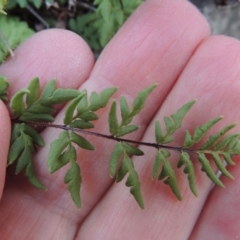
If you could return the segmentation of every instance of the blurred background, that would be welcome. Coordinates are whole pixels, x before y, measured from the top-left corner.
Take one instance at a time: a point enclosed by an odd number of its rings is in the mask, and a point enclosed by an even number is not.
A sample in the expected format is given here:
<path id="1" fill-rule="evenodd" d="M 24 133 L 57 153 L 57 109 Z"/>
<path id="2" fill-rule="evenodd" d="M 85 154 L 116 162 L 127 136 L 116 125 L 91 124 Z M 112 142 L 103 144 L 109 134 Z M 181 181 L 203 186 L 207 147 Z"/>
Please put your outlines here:
<path id="1" fill-rule="evenodd" d="M 222 34 L 234 37 L 238 39 L 240 39 L 240 1 L 238 0 L 190 0 L 193 4 L 197 6 L 199 9 L 204 15 L 209 23 L 211 27 L 213 35 L 214 34 Z"/>
<path id="2" fill-rule="evenodd" d="M 115 34 L 125 21 L 131 14 L 144 0 L 92 0 L 7 0 L 0 0 L 0 8 L 7 12 L 7 16 L 1 14 L 0 21 L 0 64 L 12 53 L 11 49 L 15 49 L 19 44 L 36 32 L 48 28 L 59 28 L 68 29 L 80 35 L 85 39 L 97 57 L 108 42 Z M 187 0 L 194 4 L 206 18 L 210 25 L 213 34 L 224 34 L 235 38 L 240 39 L 240 0 Z M 6 2 L 6 6 L 1 7 L 1 2 Z"/>

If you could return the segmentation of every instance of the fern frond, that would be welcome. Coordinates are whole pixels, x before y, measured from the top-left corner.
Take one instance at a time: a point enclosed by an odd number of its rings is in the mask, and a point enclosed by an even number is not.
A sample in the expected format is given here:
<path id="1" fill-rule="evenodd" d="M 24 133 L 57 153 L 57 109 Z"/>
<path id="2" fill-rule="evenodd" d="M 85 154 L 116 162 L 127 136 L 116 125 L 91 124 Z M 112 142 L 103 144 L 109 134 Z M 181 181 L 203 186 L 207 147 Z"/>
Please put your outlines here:
<path id="1" fill-rule="evenodd" d="M 50 146 L 50 150 L 47 159 L 48 168 L 50 173 L 52 173 L 58 170 L 70 162 L 70 167 L 65 176 L 64 183 L 68 184 L 68 188 L 75 205 L 79 208 L 81 207 L 80 190 L 82 179 L 80 172 L 80 167 L 78 163 L 76 163 L 77 157 L 75 146 L 72 144 L 75 143 L 81 148 L 89 150 L 94 150 L 94 146 L 87 140 L 83 137 L 73 132 L 64 131 L 60 133 L 59 138 L 53 141 Z"/>
<path id="2" fill-rule="evenodd" d="M 182 146 L 166 145 L 174 140 L 173 134 L 179 129 L 185 116 L 196 101 L 191 101 L 182 106 L 177 112 L 169 117 L 164 117 L 165 129 L 161 126 L 160 121 L 155 121 L 155 143 L 144 142 L 121 138 L 138 129 L 137 125 L 132 124 L 134 117 L 138 115 L 144 107 L 147 98 L 157 85 L 153 85 L 139 92 L 131 107 L 123 95 L 120 100 L 120 117 L 117 113 L 117 101 L 112 102 L 108 116 L 109 131 L 110 135 L 83 130 L 94 127 L 93 121 L 98 119 L 97 111 L 106 106 L 112 96 L 118 88 L 108 88 L 99 93 L 92 92 L 89 99 L 86 90 L 80 92 L 72 89 L 56 89 L 56 83 L 52 80 L 46 85 L 41 94 L 38 78 L 31 81 L 26 89 L 22 89 L 13 96 L 10 102 L 10 106 L 17 119 L 12 119 L 13 125 L 8 161 L 8 166 L 16 162 L 16 175 L 25 169 L 25 174 L 33 185 L 39 188 L 46 189 L 38 179 L 35 172 L 32 155 L 38 147 L 44 147 L 44 142 L 40 135 L 32 126 L 53 127 L 64 130 L 50 145 L 50 149 L 47 159 L 49 172 L 54 173 L 69 163 L 69 168 L 66 173 L 64 181 L 67 185 L 72 198 L 77 207 L 81 207 L 80 191 L 82 180 L 80 167 L 77 161 L 76 147 L 88 150 L 95 150 L 93 144 L 86 139 L 82 134 L 90 134 L 97 137 L 101 137 L 118 142 L 112 152 L 109 163 L 110 177 L 116 176 L 116 182 L 120 182 L 127 176 L 126 186 L 130 187 L 130 192 L 134 197 L 141 208 L 144 208 L 144 204 L 139 177 L 131 157 L 144 155 L 143 151 L 139 149 L 138 145 L 143 145 L 157 149 L 157 152 L 152 171 L 152 178 L 161 180 L 170 187 L 172 191 L 178 199 L 182 199 L 175 172 L 173 159 L 169 160 L 171 155 L 170 151 L 179 151 L 180 157 L 176 165 L 180 168 L 184 166 L 183 170 L 187 175 L 189 186 L 193 194 L 197 197 L 197 193 L 193 163 L 195 154 L 201 166 L 201 170 L 206 173 L 210 180 L 220 187 L 225 187 L 216 173 L 215 168 L 228 178 L 233 179 L 231 173 L 227 170 L 226 165 L 234 165 L 233 156 L 240 154 L 240 133 L 235 133 L 228 134 L 237 124 L 229 124 L 215 134 L 211 135 L 206 142 L 202 143 L 202 141 L 212 127 L 220 121 L 222 117 L 215 118 L 200 126 L 195 127 L 193 133 L 186 131 Z M 64 125 L 53 124 L 48 122 L 53 120 L 54 104 L 64 103 L 71 100 L 65 111 Z M 7 97 L 8 81 L 0 76 L 0 95 L 4 101 Z M 216 164 L 212 168 L 211 160 Z"/>
<path id="3" fill-rule="evenodd" d="M 145 207 L 144 206 L 142 196 L 140 190 L 140 184 L 137 173 L 134 169 L 132 161 L 130 157 L 132 155 L 140 156 L 144 154 L 141 150 L 127 143 L 118 143 L 114 149 L 110 159 L 110 176 L 114 176 L 116 172 L 117 172 L 116 182 L 121 181 L 128 171 L 129 175 L 126 185 L 131 187 L 130 191 L 134 196 L 141 208 Z M 119 122 L 117 116 L 117 105 L 116 101 L 113 101 L 109 113 L 108 124 L 109 122 L 109 130 L 113 137 L 119 138 L 137 130 L 139 126 L 133 125 L 129 125 L 132 121 L 134 116 L 136 116 L 143 108 L 145 104 L 147 98 L 157 85 L 155 84 L 138 93 L 137 98 L 133 102 L 131 111 L 124 96 L 120 98 L 120 107 L 122 120 Z M 121 163 L 120 169 L 117 171 L 117 166 L 122 156 L 123 160 Z"/>

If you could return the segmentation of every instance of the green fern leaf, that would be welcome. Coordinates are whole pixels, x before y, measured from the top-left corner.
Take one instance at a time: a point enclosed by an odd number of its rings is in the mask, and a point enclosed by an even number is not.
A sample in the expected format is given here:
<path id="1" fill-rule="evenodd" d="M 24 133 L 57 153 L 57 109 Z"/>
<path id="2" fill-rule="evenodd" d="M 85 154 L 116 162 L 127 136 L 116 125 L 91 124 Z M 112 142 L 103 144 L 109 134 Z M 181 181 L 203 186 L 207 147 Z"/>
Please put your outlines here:
<path id="1" fill-rule="evenodd" d="M 47 158 L 47 162 L 50 174 L 51 173 L 52 173 L 58 169 L 59 169 L 59 164 L 61 167 L 62 163 L 61 159 L 59 160 L 60 157 L 63 152 L 70 143 L 70 140 L 67 131 L 62 131 L 64 132 L 61 132 L 58 139 L 56 139 L 52 142 L 50 146 L 50 150 Z"/>
<path id="2" fill-rule="evenodd" d="M 19 120 L 26 121 L 38 121 L 50 122 L 54 120 L 54 117 L 49 113 L 53 113 L 54 111 L 53 105 L 66 102 L 76 97 L 81 94 L 79 91 L 71 89 L 56 89 L 55 91 L 56 85 L 56 81 L 52 80 L 45 86 L 40 97 L 38 99 L 39 91 L 39 80 L 35 77 L 30 83 L 27 89 L 23 89 L 16 93 L 11 99 L 10 106 L 13 110 L 15 116 L 19 118 Z M 24 95 L 27 95 L 25 103 L 24 99 Z"/>
<path id="3" fill-rule="evenodd" d="M 168 135 L 170 135 L 174 133 L 176 128 L 175 127 L 175 123 L 172 121 L 174 120 L 172 120 L 168 117 L 164 117 L 164 121 L 166 126 L 166 131 Z"/>
<path id="4" fill-rule="evenodd" d="M 43 140 L 37 131 L 36 131 L 31 127 L 28 125 L 23 123 L 23 124 L 20 125 L 22 126 L 24 133 L 25 133 L 30 136 L 33 141 L 33 143 L 39 146 L 43 147 L 45 144 Z"/>
<path id="5" fill-rule="evenodd" d="M 234 134 L 232 134 L 226 137 L 215 145 L 213 149 L 215 151 L 223 150 L 230 144 L 230 149 L 232 148 L 231 146 L 235 144 L 237 140 L 238 142 L 239 140 L 240 134 L 238 133 Z"/>
<path id="6" fill-rule="evenodd" d="M 33 0 L 30 2 L 33 2 L 33 4 L 38 10 L 42 5 L 43 1 L 41 0 Z"/>
<path id="7" fill-rule="evenodd" d="M 75 18 L 71 18 L 69 21 L 69 26 L 70 30 L 71 30 L 83 37 L 83 38 L 89 45 L 94 51 L 98 51 L 102 49 L 103 46 L 101 46 L 100 41 L 99 35 L 100 31 L 102 34 L 102 23 L 104 20 L 95 12 L 90 13 L 84 14 Z"/>
<path id="8" fill-rule="evenodd" d="M 129 125 L 131 122 L 134 116 L 138 114 L 144 106 L 147 98 L 148 96 L 153 90 L 156 86 L 156 84 L 154 84 L 140 92 L 139 91 L 137 98 L 134 100 L 132 110 L 131 112 L 129 108 L 125 98 L 123 97 L 121 98 L 120 103 L 120 107 L 122 119 L 121 123 L 119 125 L 117 118 L 117 106 L 115 100 L 112 104 L 109 114 L 108 123 L 109 121 L 109 130 L 112 135 L 117 137 L 121 137 L 129 133 L 137 130 L 139 126 L 133 125 Z"/>
<path id="9" fill-rule="evenodd" d="M 145 104 L 147 98 L 152 91 L 156 88 L 157 84 L 154 84 L 149 87 L 145 89 L 144 90 L 139 92 L 137 98 L 134 100 L 132 110 L 130 114 L 130 117 L 136 116 L 143 108 Z"/>
<path id="10" fill-rule="evenodd" d="M 185 148 L 190 148 L 194 143 L 191 135 L 187 129 L 185 132 L 185 136 L 183 146 Z"/>
<path id="11" fill-rule="evenodd" d="M 50 98 L 53 94 L 54 91 L 56 87 L 56 81 L 53 79 L 49 81 L 45 86 L 42 92 L 41 97 L 42 100 Z"/>
<path id="12" fill-rule="evenodd" d="M 8 165 L 10 165 L 15 162 L 24 149 L 24 147 L 25 147 L 23 134 L 20 133 L 20 136 L 16 138 L 16 140 L 11 144 L 8 157 Z"/>
<path id="13" fill-rule="evenodd" d="M 6 80 L 8 79 L 2 76 L 0 76 L 0 99 L 3 101 L 7 101 L 7 97 L 8 93 L 7 95 L 7 90 L 9 86 L 9 82 Z"/>
<path id="14" fill-rule="evenodd" d="M 116 101 L 113 101 L 109 112 L 108 122 L 109 124 L 109 130 L 112 135 L 116 135 L 115 134 L 118 130 L 119 126 L 117 118 L 117 108 Z"/>
<path id="15" fill-rule="evenodd" d="M 34 78 L 29 84 L 28 87 L 29 93 L 27 95 L 26 102 L 29 108 L 29 106 L 30 106 L 35 102 L 36 102 L 39 95 L 40 87 L 39 80 L 38 78 Z"/>
<path id="16" fill-rule="evenodd" d="M 19 120 L 28 122 L 29 121 L 36 122 L 34 121 L 39 122 L 52 122 L 54 119 L 54 117 L 49 114 L 34 113 L 29 111 L 27 111 L 23 113 L 19 118 Z"/>
<path id="17" fill-rule="evenodd" d="M 161 165 L 164 161 L 165 160 L 171 156 L 170 152 L 168 150 L 164 149 L 159 149 L 161 150 L 158 150 L 155 161 L 153 167 L 152 178 L 155 179 L 156 179 Z"/>
<path id="18" fill-rule="evenodd" d="M 169 185 L 172 190 L 172 191 L 179 201 L 183 200 L 182 199 L 181 193 L 180 193 L 178 185 L 176 176 L 171 164 L 169 161 L 165 161 L 164 159 L 164 164 L 161 172 L 158 178 L 160 180 L 166 179 L 163 182 L 168 185 Z"/>
<path id="19" fill-rule="evenodd" d="M 197 191 L 195 181 L 195 176 L 194 169 L 192 161 L 191 161 L 188 153 L 184 152 L 182 152 L 180 156 L 179 163 L 178 161 L 177 167 L 179 168 L 184 165 L 185 165 L 184 170 L 184 174 L 185 172 L 188 176 L 188 178 L 189 186 L 193 194 L 197 197 Z"/>
<path id="20" fill-rule="evenodd" d="M 152 179 L 157 179 L 159 172 L 159 168 L 160 170 L 161 165 L 166 157 L 165 156 L 163 152 L 165 150 L 160 150 L 159 152 L 158 150 L 154 163 L 152 173 Z M 170 152 L 169 155 L 170 157 Z"/>
<path id="21" fill-rule="evenodd" d="M 218 117 L 216 118 L 211 120 L 204 124 L 199 128 L 197 127 L 194 132 L 193 137 L 193 139 L 194 143 L 198 143 L 212 127 L 218 122 L 224 118 L 222 117 Z"/>
<path id="22" fill-rule="evenodd" d="M 21 132 L 19 130 L 20 124 L 14 124 L 12 128 L 11 136 L 10 145 L 21 135 Z"/>
<path id="23" fill-rule="evenodd" d="M 21 89 L 20 91 L 15 94 L 12 98 L 10 102 L 10 106 L 13 111 L 13 112 L 16 118 L 17 117 L 18 117 L 23 114 L 23 113 L 25 109 L 24 101 L 23 98 L 25 95 L 30 93 L 31 92 L 27 89 Z"/>
<path id="24" fill-rule="evenodd" d="M 39 189 L 46 190 L 46 187 L 39 181 L 35 172 L 34 167 L 32 161 L 30 161 L 26 169 L 25 174 L 28 178 L 29 182 L 34 186 Z"/>
<path id="25" fill-rule="evenodd" d="M 145 153 L 138 148 L 134 146 L 124 142 L 121 143 L 123 148 L 124 148 L 124 150 L 127 154 L 128 155 L 141 156 L 145 155 L 143 154 Z"/>
<path id="26" fill-rule="evenodd" d="M 78 114 L 80 114 L 86 112 L 88 108 L 88 104 L 87 93 L 87 91 L 85 90 L 81 92 L 84 94 L 80 101 L 79 102 L 77 106 L 77 110 Z"/>
<path id="27" fill-rule="evenodd" d="M 91 95 L 90 99 L 90 103 L 89 110 L 92 111 L 97 111 L 98 109 L 106 107 L 106 106 L 109 101 L 109 100 L 112 96 L 117 90 L 117 88 L 108 88 L 104 90 L 98 95 L 97 93 L 93 92 Z"/>
<path id="28" fill-rule="evenodd" d="M 191 135 L 187 130 L 185 133 L 185 137 L 183 146 L 186 148 L 189 148 L 195 144 L 201 141 L 202 139 L 206 134 L 216 123 L 222 119 L 222 117 L 218 117 L 218 118 L 213 119 L 204 124 L 200 127 L 196 127 L 194 131 L 193 138 Z"/>
<path id="29" fill-rule="evenodd" d="M 93 145 L 87 140 L 83 137 L 73 132 L 71 132 L 69 133 L 70 139 L 71 141 L 75 143 L 80 147 L 84 149 L 90 150 L 94 150 L 95 149 Z"/>
<path id="30" fill-rule="evenodd" d="M 34 186 L 41 189 L 45 189 L 45 187 L 38 179 L 35 172 L 33 164 L 33 158 L 32 154 L 36 151 L 35 149 L 35 145 L 44 145 L 44 143 L 42 139 L 38 133 L 35 130 L 23 123 L 21 124 L 16 124 L 16 125 L 13 130 L 12 135 L 11 143 L 9 152 L 8 161 L 8 165 L 12 165 L 16 160 L 17 162 L 15 173 L 17 174 L 20 173 L 24 168 L 25 170 L 25 174 L 28 178 L 29 182 Z"/>
<path id="31" fill-rule="evenodd" d="M 167 135 L 163 137 L 165 138 L 163 140 L 162 139 L 160 143 L 163 144 L 171 143 L 174 139 L 172 136 Z"/>
<path id="32" fill-rule="evenodd" d="M 29 165 L 31 157 L 32 157 L 32 155 L 31 151 L 29 147 L 25 147 L 22 153 L 17 162 L 16 168 L 15 170 L 15 174 L 18 174 Z"/>
<path id="33" fill-rule="evenodd" d="M 196 102 L 196 100 L 193 100 L 183 105 L 175 114 L 171 115 L 172 118 L 175 124 L 175 129 L 177 129 L 181 127 L 182 121 L 186 114 Z"/>
<path id="34" fill-rule="evenodd" d="M 98 119 L 98 118 L 97 114 L 93 112 L 96 111 L 106 106 L 111 96 L 116 92 L 117 88 L 110 88 L 103 90 L 99 95 L 95 92 L 92 93 L 90 99 L 90 105 L 88 105 L 87 94 L 86 90 L 82 92 L 81 95 L 76 98 L 71 102 L 66 110 L 65 114 L 64 123 L 70 126 L 80 128 L 82 129 L 95 127 L 94 126 L 90 121 L 93 121 Z"/>
<path id="35" fill-rule="evenodd" d="M 133 125 L 130 125 L 126 126 L 121 127 L 121 129 L 117 132 L 115 136 L 117 137 L 121 137 L 135 131 L 139 128 L 139 126 Z"/>
<path id="36" fill-rule="evenodd" d="M 172 142 L 174 140 L 173 136 L 171 136 L 175 131 L 181 127 L 182 121 L 186 114 L 191 108 L 196 101 L 197 100 L 193 100 L 183 105 L 176 113 L 171 115 L 171 118 L 165 116 L 164 119 L 165 124 L 166 128 L 166 134 L 163 134 L 161 128 L 160 122 L 158 121 L 155 122 L 155 134 L 156 142 L 159 144 L 164 144 Z M 187 134 L 186 138 L 185 136 L 185 140 L 184 144 L 186 145 L 193 141 L 192 140 L 190 135 L 188 131 Z"/>
<path id="37" fill-rule="evenodd" d="M 156 143 L 158 143 L 162 142 L 162 141 L 164 138 L 164 136 L 162 132 L 161 126 L 159 121 L 157 121 L 159 120 L 155 121 L 155 135 Z"/>
<path id="38" fill-rule="evenodd" d="M 29 126 L 24 123 L 20 124 L 15 124 L 11 135 L 11 142 L 8 159 L 8 165 L 12 164 L 15 160 L 17 160 L 20 155 L 24 150 L 24 146 L 26 148 L 26 142 L 30 142 L 30 144 L 27 144 L 27 146 L 31 148 L 33 153 L 35 151 L 33 145 L 34 144 L 42 147 L 45 145 L 43 140 L 41 137 L 38 132 L 36 132 L 33 128 Z"/>
<path id="39" fill-rule="evenodd" d="M 124 153 L 129 156 L 133 156 L 133 155 L 137 156 L 141 156 L 144 155 L 144 152 L 143 152 L 138 148 L 127 143 L 123 142 L 118 142 L 113 151 L 110 158 L 110 176 L 112 177 L 116 174 L 117 168 L 117 166 L 121 157 Z"/>
<path id="40" fill-rule="evenodd" d="M 80 173 L 80 168 L 78 164 L 76 162 L 76 151 L 74 147 L 71 147 L 71 155 L 72 157 L 70 161 L 71 165 L 70 169 L 67 172 L 65 176 L 64 181 L 67 185 L 68 183 L 68 189 L 75 204 L 78 208 L 81 208 L 80 190 L 82 179 Z"/>
<path id="41" fill-rule="evenodd" d="M 120 182 L 128 172 L 129 174 L 126 182 L 126 186 L 131 187 L 130 190 L 131 193 L 134 197 L 141 208 L 144 209 L 144 204 L 142 196 L 141 191 L 140 181 L 139 181 L 137 172 L 135 171 L 133 163 L 131 159 L 126 155 L 125 155 L 119 170 L 117 174 L 116 181 L 116 182 Z"/>
<path id="42" fill-rule="evenodd" d="M 170 162 L 163 159 L 163 164 L 164 164 L 161 172 L 158 178 L 160 180 L 166 179 L 164 181 L 165 184 L 169 185 L 172 191 L 175 195 L 177 198 L 177 199 L 181 201 L 182 199 L 179 189 L 175 173 L 172 167 Z"/>
<path id="43" fill-rule="evenodd" d="M 78 117 L 86 121 L 91 121 L 98 120 L 98 118 L 97 114 L 96 114 L 93 112 L 83 112 L 85 113 L 78 114 Z"/>
<path id="44" fill-rule="evenodd" d="M 24 113 L 24 116 L 20 116 L 23 117 L 25 117 L 25 114 L 27 116 L 36 115 L 34 114 L 38 115 L 42 113 L 48 115 L 53 118 L 50 114 L 54 113 L 55 111 L 52 105 L 45 105 L 41 103 L 43 102 L 39 101 L 34 102 L 30 107 L 28 107 Z"/>
<path id="45" fill-rule="evenodd" d="M 227 142 L 226 146 L 224 147 L 224 151 L 228 151 L 226 152 L 230 151 L 232 154 L 236 155 L 240 153 L 240 149 L 239 134 L 232 134 L 234 135 L 238 135 L 235 137 L 231 137 L 233 136 L 229 137 L 232 139 L 228 139 Z"/>
<path id="46" fill-rule="evenodd" d="M 124 22 L 124 11 L 119 11 L 121 10 L 115 12 L 117 13 L 115 15 L 116 23 L 120 25 L 121 26 Z"/>
<path id="47" fill-rule="evenodd" d="M 125 0 L 120 2 L 121 1 L 114 1 L 104 0 L 102 1 L 94 1 L 94 5 L 98 5 L 97 9 L 97 13 L 99 17 L 98 22 L 99 20 L 101 24 L 99 27 L 98 31 L 101 45 L 105 46 L 115 33 L 129 16 L 142 2 L 141 0 L 129 1 Z M 122 2 L 124 7 L 122 9 L 122 5 L 121 2 Z"/>
<path id="48" fill-rule="evenodd" d="M 59 104 L 67 102 L 79 96 L 79 94 L 81 94 L 82 93 L 77 90 L 71 89 L 65 89 L 59 88 L 55 90 L 52 95 L 47 101 L 48 101 L 48 104 Z"/>
<path id="49" fill-rule="evenodd" d="M 234 140 L 232 141 L 225 147 L 225 151 L 231 152 L 233 155 L 237 155 L 240 154 L 240 143 L 239 139 L 235 139 L 235 142 Z"/>
<path id="50" fill-rule="evenodd" d="M 208 149 L 213 146 L 214 146 L 215 143 L 225 134 L 230 130 L 236 126 L 236 124 L 232 124 L 228 125 L 214 135 L 210 136 L 207 142 L 201 146 L 201 149 L 204 150 Z"/>
<path id="51" fill-rule="evenodd" d="M 201 170 L 206 173 L 209 178 L 217 185 L 221 187 L 224 187 L 223 183 L 220 180 L 215 174 L 212 169 L 208 159 L 206 157 L 203 153 L 198 153 L 198 158 L 200 162 L 202 165 L 202 166 Z"/>
<path id="52" fill-rule="evenodd" d="M 220 154 L 213 152 L 215 153 L 212 153 L 213 158 L 215 163 L 218 168 L 222 173 L 223 174 L 227 177 L 231 179 L 234 179 L 234 177 L 228 172 L 223 163 L 219 155 Z"/>
<path id="53" fill-rule="evenodd" d="M 122 143 L 118 142 L 112 152 L 109 163 L 110 175 L 111 177 L 115 176 L 117 169 L 117 165 L 118 167 L 119 160 L 123 154 L 124 152 L 124 150 L 122 146 Z"/>
<path id="54" fill-rule="evenodd" d="M 72 157 L 72 148 L 70 143 L 67 147 L 56 160 L 51 166 L 50 173 L 54 173 L 55 172 L 64 166 L 69 163 L 69 162 Z"/>
<path id="55" fill-rule="evenodd" d="M 226 161 L 228 165 L 230 165 L 234 166 L 235 164 L 232 160 L 231 155 L 228 153 L 223 153 L 224 160 Z"/>
<path id="56" fill-rule="evenodd" d="M 98 11 L 106 22 L 109 22 L 111 19 L 112 5 L 111 1 L 106 0 L 102 0 L 99 4 Z M 96 2 L 93 3 L 96 4 Z"/>
<path id="57" fill-rule="evenodd" d="M 129 124 L 132 120 L 132 118 L 129 118 L 130 112 L 130 110 L 127 102 L 125 97 L 122 96 L 120 99 L 120 104 L 121 114 L 123 125 L 125 125 Z"/>
<path id="58" fill-rule="evenodd" d="M 65 124 L 67 125 L 71 123 L 74 118 L 74 111 L 75 111 L 78 104 L 85 95 L 85 93 L 83 93 L 81 94 L 71 101 L 71 102 L 68 106 L 65 111 L 64 121 L 64 125 Z"/>

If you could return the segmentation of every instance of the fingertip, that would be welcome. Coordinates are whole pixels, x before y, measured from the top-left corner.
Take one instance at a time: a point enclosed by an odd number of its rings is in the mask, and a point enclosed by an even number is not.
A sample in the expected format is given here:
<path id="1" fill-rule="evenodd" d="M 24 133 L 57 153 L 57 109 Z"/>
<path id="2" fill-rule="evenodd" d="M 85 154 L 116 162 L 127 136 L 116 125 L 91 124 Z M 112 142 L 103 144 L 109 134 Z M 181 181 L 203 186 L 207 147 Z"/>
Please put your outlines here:
<path id="1" fill-rule="evenodd" d="M 0 200 L 1 198 L 5 180 L 6 170 L 7 160 L 9 148 L 10 138 L 11 128 L 11 124 L 8 111 L 6 107 L 2 101 L 0 101 L 0 115 L 1 113 L 0 122 L 0 167 Z"/>
<path id="2" fill-rule="evenodd" d="M 184 0 L 149 0 L 144 2 L 130 17 L 113 38 L 102 52 L 92 72 L 92 79 L 100 79 L 107 80 L 115 85 L 123 88 L 128 85 L 129 92 L 138 88 L 143 88 L 154 82 L 164 83 L 165 91 L 168 92 L 191 57 L 197 47 L 204 39 L 210 35 L 210 28 L 205 18 L 192 4 Z M 160 95 L 165 96 L 165 92 Z"/>
<path id="3" fill-rule="evenodd" d="M 59 29 L 49 29 L 37 33 L 27 40 L 15 50 L 15 55 L 13 58 L 9 58 L 0 68 L 1 75 L 4 75 L 8 78 L 10 82 L 14 82 L 14 86 L 11 86 L 11 91 L 15 92 L 24 86 L 34 77 L 39 77 L 41 81 L 44 84 L 51 79 L 56 78 L 60 86 L 78 88 L 81 84 L 81 83 L 87 79 L 94 64 L 94 57 L 89 47 L 81 37 L 71 31 Z"/>

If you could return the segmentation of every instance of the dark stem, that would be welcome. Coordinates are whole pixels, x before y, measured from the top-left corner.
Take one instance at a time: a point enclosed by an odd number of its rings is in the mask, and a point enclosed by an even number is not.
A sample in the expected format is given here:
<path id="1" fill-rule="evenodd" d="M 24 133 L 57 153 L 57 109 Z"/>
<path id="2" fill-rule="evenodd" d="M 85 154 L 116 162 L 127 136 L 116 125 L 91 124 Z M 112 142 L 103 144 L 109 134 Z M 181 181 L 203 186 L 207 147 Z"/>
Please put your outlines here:
<path id="1" fill-rule="evenodd" d="M 153 147 L 157 149 L 164 148 L 164 149 L 168 149 L 176 151 L 191 152 L 195 152 L 198 150 L 189 149 L 181 147 L 168 146 L 168 145 L 154 143 L 146 142 L 139 141 L 122 138 L 116 137 L 112 135 L 108 135 L 95 132 L 91 131 L 83 130 L 84 129 L 75 128 L 63 125 L 49 123 L 47 122 L 39 122 L 23 121 L 15 119 L 11 119 L 11 122 L 14 123 L 25 123 L 31 125 L 35 127 L 40 127 L 42 128 L 47 127 L 56 128 L 68 131 L 79 132 L 85 134 L 112 140 L 120 142 L 132 143 L 133 144 L 142 145 L 150 147 Z"/>

